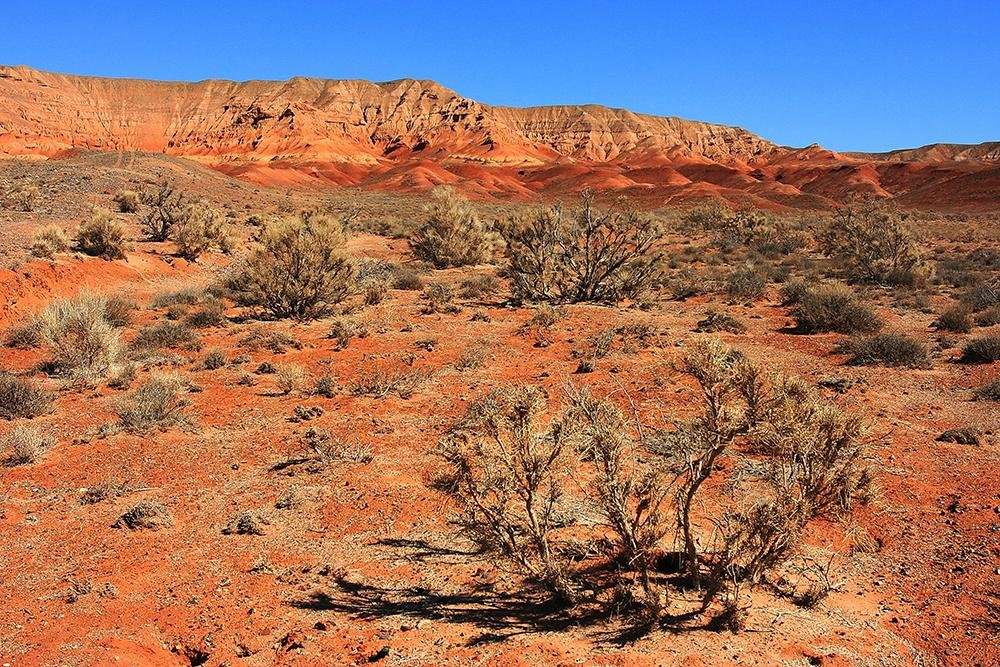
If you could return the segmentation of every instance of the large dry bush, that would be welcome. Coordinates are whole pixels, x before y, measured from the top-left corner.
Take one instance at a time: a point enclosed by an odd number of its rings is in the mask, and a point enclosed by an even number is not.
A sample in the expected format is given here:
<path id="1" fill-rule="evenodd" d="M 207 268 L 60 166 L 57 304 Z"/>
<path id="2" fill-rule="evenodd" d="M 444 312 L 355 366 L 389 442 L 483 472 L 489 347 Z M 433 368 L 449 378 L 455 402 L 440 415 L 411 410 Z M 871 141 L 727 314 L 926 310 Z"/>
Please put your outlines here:
<path id="1" fill-rule="evenodd" d="M 497 237 L 485 227 L 471 205 L 457 196 L 451 188 L 435 188 L 432 201 L 426 209 L 426 220 L 410 240 L 414 255 L 421 259 L 432 263 L 437 269 L 483 263 L 491 258 L 496 248 Z"/>
<path id="2" fill-rule="evenodd" d="M 517 299 L 554 302 L 617 301 L 638 296 L 651 284 L 657 273 L 660 254 L 653 248 L 662 232 L 656 219 L 619 204 L 601 212 L 595 208 L 593 196 L 586 192 L 581 207 L 569 211 L 560 206 L 540 209 L 529 214 L 515 217 L 501 225 L 501 233 L 507 245 L 512 291 Z"/>
<path id="3" fill-rule="evenodd" d="M 230 226 L 222 214 L 204 203 L 200 202 L 187 207 L 172 229 L 172 234 L 179 254 L 186 259 L 195 260 L 203 253 L 213 248 L 217 248 L 221 251 L 227 253 L 233 249 L 234 239 Z"/>
<path id="4" fill-rule="evenodd" d="M 106 296 L 89 292 L 84 292 L 73 298 L 53 300 L 39 315 L 39 329 L 43 343 L 50 353 L 49 365 L 56 374 L 78 380 L 89 380 L 106 375 L 118 361 L 121 349 L 119 332 L 108 314 L 114 317 L 117 308 L 109 309 L 109 300 Z"/>
<path id="5" fill-rule="evenodd" d="M 79 249 L 86 254 L 107 259 L 117 259 L 124 258 L 128 249 L 127 230 L 124 224 L 119 221 L 108 211 L 97 208 L 90 219 L 80 224 L 77 230 L 77 244 Z"/>
<path id="6" fill-rule="evenodd" d="M 732 615 L 742 591 L 781 571 L 800 546 L 804 528 L 816 518 L 842 516 L 870 494 L 871 478 L 863 459 L 861 420 L 821 401 L 802 381 L 770 377 L 739 353 L 713 340 L 697 343 L 677 366 L 695 384 L 701 407 L 695 418 L 675 416 L 671 430 L 649 430 L 614 404 L 570 387 L 567 409 L 548 418 L 542 391 L 531 387 L 497 389 L 475 403 L 437 448 L 445 464 L 434 485 L 454 498 L 459 510 L 453 522 L 485 551 L 516 567 L 532 581 L 567 602 L 601 602 L 594 591 L 611 588 L 623 592 L 638 583 L 638 593 L 626 593 L 635 612 L 647 618 L 682 618 L 722 601 L 722 616 Z M 659 565 L 672 553 L 685 577 L 665 577 Z M 602 601 L 621 610 L 622 594 Z M 601 567 L 594 559 L 610 559 L 612 567 Z"/>
<path id="7" fill-rule="evenodd" d="M 268 225 L 264 230 L 259 247 L 254 250 L 241 269 L 229 279 L 228 284 L 238 304 L 263 308 L 275 317 L 302 320 L 316 319 L 325 315 L 348 295 L 351 287 L 354 269 L 344 250 L 346 239 L 344 228 L 339 220 L 328 215 L 308 212 Z"/>
<path id="8" fill-rule="evenodd" d="M 846 267 L 850 276 L 858 280 L 880 283 L 914 285 L 926 282 L 932 276 L 932 270 L 923 257 L 923 252 L 906 224 L 908 216 L 890 203 L 874 197 L 853 200 L 836 212 L 820 239 L 823 250 L 829 256 L 837 257 Z"/>

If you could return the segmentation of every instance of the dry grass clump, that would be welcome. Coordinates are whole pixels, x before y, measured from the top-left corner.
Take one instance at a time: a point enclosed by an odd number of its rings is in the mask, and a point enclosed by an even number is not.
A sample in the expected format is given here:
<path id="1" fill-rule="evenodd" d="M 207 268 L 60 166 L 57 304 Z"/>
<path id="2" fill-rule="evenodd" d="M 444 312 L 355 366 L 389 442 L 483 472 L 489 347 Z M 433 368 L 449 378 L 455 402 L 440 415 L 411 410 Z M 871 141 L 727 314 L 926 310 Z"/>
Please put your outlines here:
<path id="1" fill-rule="evenodd" d="M 369 396 L 375 398 L 383 398 L 391 393 L 395 393 L 402 399 L 407 400 L 431 377 L 432 372 L 423 369 L 401 368 L 394 368 L 378 366 L 374 368 L 363 370 L 350 385 L 349 390 L 354 396 Z"/>
<path id="2" fill-rule="evenodd" d="M 120 190 L 113 197 L 113 201 L 117 206 L 120 213 L 137 213 L 140 209 L 141 199 L 138 193 L 130 190 Z"/>
<path id="3" fill-rule="evenodd" d="M 878 365 L 917 368 L 926 368 L 931 365 L 927 349 L 923 342 L 909 335 L 897 333 L 883 333 L 872 336 L 856 338 L 847 341 L 838 348 L 839 352 L 853 355 L 849 363 L 859 365 Z"/>
<path id="4" fill-rule="evenodd" d="M 962 301 L 967 304 L 975 312 L 979 312 L 994 307 L 1000 307 L 1000 284 L 986 283 L 972 286 L 962 295 Z"/>
<path id="5" fill-rule="evenodd" d="M 519 335 L 533 338 L 535 347 L 546 347 L 552 343 L 552 332 L 555 324 L 566 316 L 565 310 L 560 307 L 544 304 L 535 308 L 533 314 L 518 330 Z"/>
<path id="6" fill-rule="evenodd" d="M 513 218 L 501 225 L 501 233 L 506 242 L 512 290 L 515 298 L 534 301 L 563 302 L 614 302 L 638 296 L 650 286 L 658 275 L 661 254 L 653 249 L 661 234 L 661 226 L 655 218 L 621 206 L 600 212 L 595 209 L 593 196 L 586 192 L 581 207 L 568 212 L 559 206 L 549 209 L 540 209 L 528 215 Z"/>
<path id="7" fill-rule="evenodd" d="M 371 447 L 358 442 L 348 442 L 332 436 L 329 432 L 313 428 L 309 428 L 303 436 L 302 443 L 305 448 L 315 454 L 323 463 L 336 462 L 361 463 L 369 463 L 375 458 Z"/>
<path id="8" fill-rule="evenodd" d="M 19 185 L 15 185 L 0 193 L 0 208 L 7 208 L 24 212 L 32 212 L 37 204 L 40 195 L 40 191 L 38 187 L 32 183 L 28 182 Z"/>
<path id="9" fill-rule="evenodd" d="M 222 326 L 227 322 L 224 305 L 219 299 L 207 295 L 202 305 L 196 310 L 187 314 L 184 319 L 185 323 L 192 327 L 201 328 L 217 327 Z"/>
<path id="10" fill-rule="evenodd" d="M 275 317 L 308 320 L 324 316 L 350 293 L 354 272 L 353 265 L 343 252 L 346 236 L 341 222 L 327 215 L 306 211 L 298 216 L 269 224 L 263 231 L 260 246 L 252 252 L 242 269 L 234 274 L 227 283 L 239 305 L 262 308 Z"/>
<path id="11" fill-rule="evenodd" d="M 973 328 L 973 321 L 971 308 L 965 304 L 956 304 L 947 308 L 940 313 L 934 325 L 937 329 L 957 333 L 968 333 Z"/>
<path id="12" fill-rule="evenodd" d="M 449 285 L 445 283 L 430 283 L 424 289 L 421 295 L 423 303 L 421 310 L 422 314 L 453 314 L 459 312 L 461 309 L 454 301 L 455 294 L 453 288 Z"/>
<path id="13" fill-rule="evenodd" d="M 499 292 L 501 288 L 501 284 L 496 276 L 487 274 L 470 276 L 462 280 L 459 287 L 459 295 L 464 299 L 481 299 L 493 296 Z"/>
<path id="14" fill-rule="evenodd" d="M 181 289 L 169 291 L 161 292 L 155 295 L 150 302 L 150 308 L 158 309 L 174 305 L 196 305 L 202 302 L 206 297 L 206 293 L 202 290 L 192 287 L 186 287 Z"/>
<path id="15" fill-rule="evenodd" d="M 131 530 L 150 530 L 155 531 L 174 526 L 174 519 L 168 508 L 161 503 L 154 501 L 141 501 L 122 515 L 113 526 L 117 528 L 127 528 Z"/>
<path id="16" fill-rule="evenodd" d="M 270 331 L 257 327 L 253 327 L 239 340 L 239 346 L 254 351 L 265 349 L 275 354 L 282 354 L 289 348 L 302 349 L 302 343 L 282 331 Z"/>
<path id="17" fill-rule="evenodd" d="M 835 332 L 840 333 L 863 333 L 875 331 L 881 328 L 882 322 L 874 310 L 859 300 L 848 286 L 838 283 L 817 286 L 807 291 L 793 308 L 792 313 L 796 319 L 799 329 L 807 333 Z"/>
<path id="18" fill-rule="evenodd" d="M 362 339 L 368 336 L 368 330 L 367 326 L 350 319 L 339 319 L 334 321 L 326 337 L 334 340 L 334 350 L 340 351 L 346 349 L 352 339 L 357 338 Z"/>
<path id="19" fill-rule="evenodd" d="M 985 400 L 1000 401 L 1000 380 L 996 380 L 976 389 L 975 396 L 977 400 Z"/>
<path id="20" fill-rule="evenodd" d="M 235 240 L 229 224 L 220 212 L 201 202 L 186 207 L 183 215 L 172 228 L 172 235 L 179 255 L 194 262 L 203 253 L 215 248 L 224 253 L 229 253 L 233 248 Z"/>
<path id="21" fill-rule="evenodd" d="M 94 293 L 84 292 L 71 299 L 58 299 L 52 302 L 43 310 L 38 319 L 42 341 L 52 354 L 48 364 L 55 374 L 76 379 L 91 379 L 104 376 L 113 368 L 120 356 L 120 335 L 115 325 L 127 317 L 124 313 L 130 312 L 125 299 L 111 299 Z"/>
<path id="22" fill-rule="evenodd" d="M 6 437 L 0 440 L 0 452 L 4 452 L 3 464 L 10 467 L 35 463 L 56 441 L 36 427 L 22 424 L 17 424 Z"/>
<path id="23" fill-rule="evenodd" d="M 208 370 L 216 370 L 222 368 L 228 363 L 225 354 L 219 350 L 214 350 L 209 352 L 201 362 L 201 368 Z"/>
<path id="24" fill-rule="evenodd" d="M 985 327 L 989 327 L 1000 324 L 1000 305 L 995 305 L 984 310 L 976 315 L 975 321 L 978 326 Z"/>
<path id="25" fill-rule="evenodd" d="M 182 412 L 188 403 L 183 394 L 187 384 L 181 377 L 175 374 L 155 376 L 116 401 L 113 406 L 122 427 L 130 431 L 139 432 L 155 428 L 160 428 L 189 423 L 189 417 Z"/>
<path id="26" fill-rule="evenodd" d="M 706 317 L 697 322 L 695 331 L 712 333 L 721 332 L 737 333 L 738 334 L 746 332 L 746 326 L 736 318 L 727 312 L 711 309 L 706 312 Z"/>
<path id="27" fill-rule="evenodd" d="M 33 418 L 48 412 L 53 396 L 30 379 L 19 377 L 6 371 L 0 371 L 0 418 L 8 420 L 19 418 Z"/>
<path id="28" fill-rule="evenodd" d="M 725 288 L 725 292 L 731 301 L 741 303 L 747 303 L 762 299 L 766 293 L 767 283 L 767 277 L 759 268 L 752 266 L 746 266 L 733 271 L 728 277 Z"/>
<path id="29" fill-rule="evenodd" d="M 444 187 L 433 190 L 432 201 L 426 208 L 426 220 L 413 236 L 410 243 L 414 255 L 420 259 L 430 262 L 437 268 L 444 268 L 478 264 L 488 261 L 492 256 L 497 245 L 497 237 L 484 226 L 472 206 L 457 196 L 451 188 Z"/>
<path id="30" fill-rule="evenodd" d="M 698 343 L 677 366 L 698 384 L 704 411 L 693 419 L 676 418 L 673 430 L 659 433 L 634 424 L 616 405 L 571 388 L 568 406 L 562 413 L 546 416 L 546 396 L 534 386 L 496 389 L 470 406 L 464 418 L 446 434 L 436 451 L 445 464 L 432 484 L 455 499 L 458 511 L 451 521 L 483 550 L 526 575 L 528 584 L 537 585 L 565 603 L 599 605 L 636 618 L 643 624 L 704 613 L 716 602 L 720 608 L 715 621 L 728 626 L 734 622 L 734 611 L 747 609 L 746 591 L 783 567 L 797 552 L 806 526 L 816 518 L 845 516 L 856 502 L 867 502 L 872 482 L 862 456 L 860 420 L 820 401 L 803 382 L 781 378 L 765 382 L 765 373 L 736 352 L 712 341 Z M 659 565 L 673 535 L 678 551 L 668 551 L 683 577 L 665 575 Z M 722 497 L 705 502 L 706 489 Z"/>
<path id="31" fill-rule="evenodd" d="M 396 267 L 393 272 L 393 288 L 406 291 L 419 291 L 424 289 L 424 283 L 422 277 L 417 271 L 409 267 Z"/>
<path id="32" fill-rule="evenodd" d="M 276 388 L 281 395 L 288 395 L 294 390 L 302 388 L 309 376 L 308 372 L 301 366 L 294 364 L 280 364 L 275 367 L 275 384 Z"/>
<path id="33" fill-rule="evenodd" d="M 932 277 L 933 269 L 925 260 L 921 249 L 905 224 L 908 216 L 893 205 L 875 197 L 867 197 L 850 202 L 836 212 L 820 240 L 825 253 L 840 260 L 853 278 L 870 282 L 917 286 L 925 283 Z"/>
<path id="34" fill-rule="evenodd" d="M 1000 333 L 994 333 L 969 340 L 963 348 L 960 360 L 964 363 L 990 363 L 1000 360 Z"/>
<path id="35" fill-rule="evenodd" d="M 177 348 L 193 350 L 199 349 L 201 344 L 197 333 L 187 324 L 168 320 L 145 326 L 139 330 L 131 345 L 133 350 L 148 350 L 168 348 Z"/>
<path id="36" fill-rule="evenodd" d="M 5 333 L 5 345 L 8 347 L 25 350 L 36 348 L 41 346 L 43 342 L 41 331 L 41 322 L 36 318 L 31 318 L 21 323 L 11 326 Z"/>
<path id="37" fill-rule="evenodd" d="M 124 258 L 129 247 L 126 226 L 115 218 L 110 212 L 102 209 L 97 209 L 90 219 L 80 224 L 77 230 L 77 247 L 85 254 L 110 260 Z"/>
<path id="38" fill-rule="evenodd" d="M 226 526 L 222 529 L 222 533 L 228 535 L 253 535 L 260 536 L 266 534 L 265 527 L 271 523 L 264 515 L 258 512 L 250 510 L 246 510 L 239 513 L 232 518 Z"/>
<path id="39" fill-rule="evenodd" d="M 52 259 L 58 254 L 68 252 L 71 246 L 70 238 L 62 228 L 55 224 L 48 224 L 36 231 L 32 237 L 29 250 L 32 256 L 43 258 Z"/>

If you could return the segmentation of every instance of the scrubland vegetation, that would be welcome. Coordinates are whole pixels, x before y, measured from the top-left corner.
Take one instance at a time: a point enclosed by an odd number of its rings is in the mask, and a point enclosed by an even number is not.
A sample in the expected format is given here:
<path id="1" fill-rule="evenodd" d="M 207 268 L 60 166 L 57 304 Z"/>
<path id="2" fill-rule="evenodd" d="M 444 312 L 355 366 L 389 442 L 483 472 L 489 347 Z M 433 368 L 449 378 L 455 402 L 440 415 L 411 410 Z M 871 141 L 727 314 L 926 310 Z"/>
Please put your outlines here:
<path id="1" fill-rule="evenodd" d="M 139 300 L 87 289 L 43 303 L 7 330 L 4 341 L 15 363 L 0 373 L 0 418 L 11 422 L 0 444 L 4 464 L 19 471 L 50 464 L 69 444 L 54 420 L 73 421 L 68 409 L 95 412 L 71 436 L 77 444 L 102 439 L 126 443 L 163 437 L 187 457 L 192 446 L 209 459 L 241 428 L 254 429 L 252 452 L 227 463 L 244 485 L 268 454 L 267 487 L 282 490 L 265 510 L 228 507 L 212 530 L 231 540 L 265 539 L 282 530 L 280 514 L 307 501 L 302 516 L 349 504 L 378 504 L 364 478 L 396 463 L 396 446 L 407 473 L 426 479 L 405 489 L 438 513 L 418 520 L 446 546 L 420 555 L 424 562 L 501 572 L 507 597 L 540 604 L 572 626 L 627 626 L 639 636 L 659 630 L 705 629 L 739 632 L 753 624 L 756 605 L 795 604 L 805 613 L 839 591 L 837 564 L 853 573 L 850 558 L 873 548 L 859 522 L 877 506 L 886 416 L 857 398 L 885 377 L 904 378 L 908 390 L 958 373 L 966 417 L 998 401 L 996 363 L 1000 358 L 1000 262 L 978 253 L 935 254 L 910 215 L 875 200 L 854 201 L 835 212 L 795 215 L 710 204 L 683 211 L 642 211 L 592 194 L 554 206 L 522 206 L 492 213 L 447 191 L 437 192 L 418 219 L 373 244 L 351 213 L 321 205 L 235 213 L 162 182 L 116 192 L 69 236 L 58 224 L 40 228 L 30 242 L 30 254 L 56 264 L 72 251 L 125 264 L 136 252 L 152 252 L 178 273 Z M 162 494 L 117 507 L 108 524 L 167 535 L 192 519 L 191 501 Z M 468 605 L 498 580 L 456 575 Z M 976 438 L 940 438 L 939 446 L 959 446 L 993 437 L 976 431 Z M 391 543 L 393 521 L 385 520 L 378 539 Z M 314 534 L 333 530 L 326 515 Z"/>

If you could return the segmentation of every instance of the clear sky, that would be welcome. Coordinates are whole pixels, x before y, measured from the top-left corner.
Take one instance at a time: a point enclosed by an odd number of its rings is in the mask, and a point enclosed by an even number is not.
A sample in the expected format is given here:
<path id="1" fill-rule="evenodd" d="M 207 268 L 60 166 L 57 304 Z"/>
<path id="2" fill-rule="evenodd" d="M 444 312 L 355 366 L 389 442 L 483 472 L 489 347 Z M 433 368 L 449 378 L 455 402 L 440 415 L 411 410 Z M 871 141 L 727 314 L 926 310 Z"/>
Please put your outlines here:
<path id="1" fill-rule="evenodd" d="M 481 102 L 519 106 L 567 103 L 598 103 L 642 112 L 738 125 L 779 143 L 800 146 L 815 142 L 835 150 L 884 150 L 941 142 L 973 143 L 1000 139 L 1000 0 L 926 0 L 682 2 L 502 2 L 439 2 L 248 0 L 238 2 L 13 0 L 4 3 L 0 33 L 0 62 L 68 73 L 177 80 L 226 79 L 282 79 L 297 75 L 382 81 L 407 77 L 432 79 Z"/>

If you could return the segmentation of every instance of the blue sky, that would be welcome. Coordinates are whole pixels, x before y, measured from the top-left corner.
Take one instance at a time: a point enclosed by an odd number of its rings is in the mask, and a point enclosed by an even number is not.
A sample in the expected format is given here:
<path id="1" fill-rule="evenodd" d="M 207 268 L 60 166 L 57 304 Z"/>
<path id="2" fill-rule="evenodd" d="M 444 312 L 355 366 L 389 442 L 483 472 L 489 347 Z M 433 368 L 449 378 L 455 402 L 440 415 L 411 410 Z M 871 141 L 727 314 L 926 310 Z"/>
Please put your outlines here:
<path id="1" fill-rule="evenodd" d="M 180 80 L 286 78 L 297 75 L 382 81 L 406 77 L 433 79 L 480 102 L 521 106 L 568 103 L 596 103 L 646 112 L 742 126 L 778 143 L 800 146 L 815 142 L 836 150 L 884 150 L 940 142 L 972 143 L 1000 139 L 1000 0 L 968 2 L 883 1 L 609 2 L 325 2 L 285 1 L 197 2 L 11 1 L 6 3 L 0 37 L 0 62 L 68 73 Z"/>

